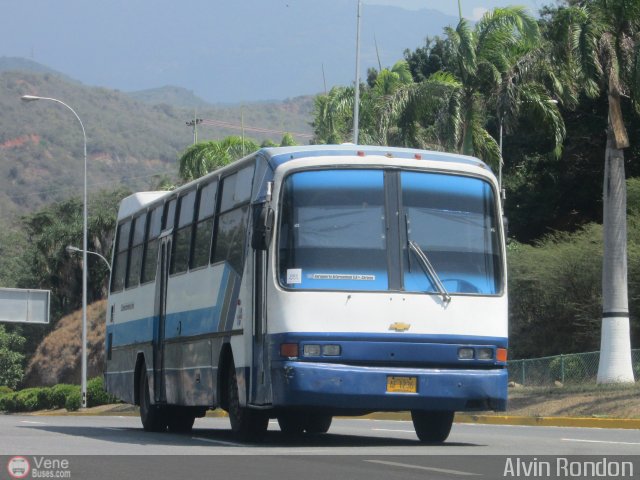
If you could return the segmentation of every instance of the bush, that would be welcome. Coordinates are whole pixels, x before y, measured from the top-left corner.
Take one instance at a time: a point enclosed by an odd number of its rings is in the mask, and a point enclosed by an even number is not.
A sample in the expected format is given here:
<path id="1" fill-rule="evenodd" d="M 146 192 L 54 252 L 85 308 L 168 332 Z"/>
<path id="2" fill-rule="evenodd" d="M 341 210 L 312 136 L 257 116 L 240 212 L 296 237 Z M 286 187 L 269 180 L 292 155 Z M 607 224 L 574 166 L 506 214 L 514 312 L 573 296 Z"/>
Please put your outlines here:
<path id="1" fill-rule="evenodd" d="M 21 412 L 26 411 L 33 411 L 38 410 L 38 396 L 41 389 L 39 388 L 29 388 L 20 391 L 16 393 L 14 398 L 16 403 L 15 407 L 15 411 Z"/>
<path id="2" fill-rule="evenodd" d="M 15 399 L 16 393 L 8 393 L 0 396 L 0 410 L 3 411 L 11 412 L 15 411 L 16 404 Z"/>
<path id="3" fill-rule="evenodd" d="M 81 394 L 80 390 L 78 390 L 73 392 L 66 398 L 65 407 L 68 411 L 75 411 L 79 410 L 82 404 Z"/>
<path id="4" fill-rule="evenodd" d="M 0 386 L 0 396 L 3 395 L 11 393 L 13 393 L 13 390 L 9 387 L 5 385 L 1 385 L 3 386 Z"/>
<path id="5" fill-rule="evenodd" d="M 80 392 L 80 388 L 78 385 L 64 384 L 58 384 L 51 388 L 51 397 L 52 408 L 65 408 L 67 399 L 69 396 L 75 392 Z"/>
<path id="6" fill-rule="evenodd" d="M 102 377 L 96 377 L 88 381 L 87 386 L 87 406 L 90 407 L 108 404 L 113 403 L 117 400 L 113 396 L 107 393 L 104 388 L 104 383 Z"/>
<path id="7" fill-rule="evenodd" d="M 577 355 L 566 355 L 561 357 L 557 357 L 552 360 L 550 364 L 550 369 L 554 380 L 558 380 L 567 383 L 580 383 L 586 380 L 588 376 L 587 369 L 582 358 Z M 563 368 L 564 370 L 564 377 L 563 374 Z"/>

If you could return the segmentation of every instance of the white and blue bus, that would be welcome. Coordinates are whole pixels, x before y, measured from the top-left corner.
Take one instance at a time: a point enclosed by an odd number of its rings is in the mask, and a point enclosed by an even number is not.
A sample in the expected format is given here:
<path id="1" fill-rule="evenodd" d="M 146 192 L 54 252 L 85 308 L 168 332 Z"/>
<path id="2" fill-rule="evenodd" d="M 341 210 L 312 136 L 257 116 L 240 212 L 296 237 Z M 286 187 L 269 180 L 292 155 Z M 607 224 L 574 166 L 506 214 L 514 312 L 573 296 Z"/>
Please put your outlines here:
<path id="1" fill-rule="evenodd" d="M 507 295 L 504 233 L 497 181 L 487 166 L 477 158 L 420 150 L 349 145 L 266 148 L 170 192 L 143 192 L 126 197 L 120 206 L 106 323 L 106 388 L 114 396 L 139 407 L 145 430 L 190 431 L 196 418 L 217 407 L 228 411 L 233 432 L 241 439 L 258 439 L 267 428 L 269 418 L 276 418 L 283 433 L 324 433 L 335 415 L 361 415 L 376 411 L 410 411 L 418 438 L 426 443 L 446 440 L 456 411 L 505 410 L 507 397 Z"/>

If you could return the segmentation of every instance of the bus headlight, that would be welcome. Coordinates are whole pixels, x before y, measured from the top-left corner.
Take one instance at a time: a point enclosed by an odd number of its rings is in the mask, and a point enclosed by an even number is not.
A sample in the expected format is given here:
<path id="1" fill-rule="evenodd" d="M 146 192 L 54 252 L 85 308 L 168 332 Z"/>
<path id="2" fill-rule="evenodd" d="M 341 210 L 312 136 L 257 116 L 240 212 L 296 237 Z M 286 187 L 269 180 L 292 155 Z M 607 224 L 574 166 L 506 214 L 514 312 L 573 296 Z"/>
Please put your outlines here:
<path id="1" fill-rule="evenodd" d="M 321 352 L 321 346 L 316 344 L 307 344 L 303 346 L 303 356 L 307 357 L 311 357 L 320 356 Z"/>
<path id="2" fill-rule="evenodd" d="M 327 345 L 322 345 L 322 355 L 325 356 L 339 356 L 341 353 L 341 349 L 340 345 L 337 345 L 329 344 Z"/>
<path id="3" fill-rule="evenodd" d="M 474 358 L 474 349 L 472 348 L 463 347 L 458 350 L 458 358 L 462 360 L 469 360 Z"/>
<path id="4" fill-rule="evenodd" d="M 333 356 L 337 356 L 341 355 L 341 346 L 336 344 L 325 344 L 321 345 L 317 344 L 304 344 L 302 354 L 305 357 Z"/>
<path id="5" fill-rule="evenodd" d="M 493 359 L 493 349 L 491 348 L 478 348 L 477 351 L 477 358 L 480 360 L 489 360 Z"/>

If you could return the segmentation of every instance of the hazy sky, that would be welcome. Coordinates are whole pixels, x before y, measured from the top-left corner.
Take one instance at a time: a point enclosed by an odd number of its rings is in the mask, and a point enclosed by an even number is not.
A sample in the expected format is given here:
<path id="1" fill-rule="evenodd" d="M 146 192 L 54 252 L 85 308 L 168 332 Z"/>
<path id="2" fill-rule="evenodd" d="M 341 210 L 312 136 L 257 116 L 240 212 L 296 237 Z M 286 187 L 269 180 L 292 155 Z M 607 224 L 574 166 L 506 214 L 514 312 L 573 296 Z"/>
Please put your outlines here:
<path id="1" fill-rule="evenodd" d="M 532 14 L 536 14 L 543 5 L 549 4 L 554 2 L 554 0 L 517 0 L 513 1 L 491 0 L 461 0 L 461 5 L 463 17 L 474 20 L 479 19 L 483 13 L 496 7 L 502 7 L 508 5 L 520 5 L 528 8 Z M 425 8 L 438 10 L 448 15 L 458 16 L 458 2 L 453 0 L 363 0 L 363 4 L 380 5 L 389 5 L 401 7 L 407 9 L 416 10 Z"/>
<path id="2" fill-rule="evenodd" d="M 239 0 L 227 1 L 191 0 L 184 2 L 168 0 L 0 0 L 0 56 L 28 58 L 61 72 L 86 84 L 128 91 L 142 90 L 171 85 L 186 88 L 208 101 L 229 103 L 278 99 L 318 93 L 335 85 L 348 85 L 354 81 L 356 16 L 357 0 Z M 363 0 L 361 47 L 361 72 L 364 79 L 368 67 L 389 67 L 402 58 L 404 50 L 422 47 L 427 36 L 441 35 L 443 27 L 458 23 L 458 4 L 456 0 Z M 554 0 L 461 0 L 464 17 L 476 21 L 486 10 L 518 3 L 536 14 L 541 6 Z"/>

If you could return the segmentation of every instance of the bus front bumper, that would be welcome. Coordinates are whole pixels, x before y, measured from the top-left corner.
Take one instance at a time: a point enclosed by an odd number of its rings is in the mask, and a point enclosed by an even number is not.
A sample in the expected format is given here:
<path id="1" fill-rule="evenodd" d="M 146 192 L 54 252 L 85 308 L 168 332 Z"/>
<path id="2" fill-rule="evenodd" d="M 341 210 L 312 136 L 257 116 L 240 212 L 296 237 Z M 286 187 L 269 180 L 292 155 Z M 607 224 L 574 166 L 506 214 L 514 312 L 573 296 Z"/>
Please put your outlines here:
<path id="1" fill-rule="evenodd" d="M 273 407 L 311 407 L 331 409 L 338 411 L 382 411 L 427 410 L 469 411 L 489 410 L 506 411 L 508 373 L 506 368 L 469 370 L 437 368 L 430 369 L 416 368 L 370 367 L 323 363 L 284 361 L 274 365 L 271 372 L 272 378 Z M 415 393 L 388 392 L 391 377 L 416 378 L 408 382 L 415 383 Z"/>

